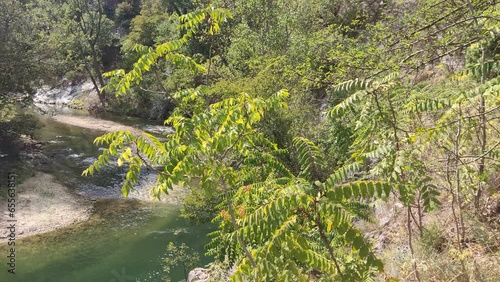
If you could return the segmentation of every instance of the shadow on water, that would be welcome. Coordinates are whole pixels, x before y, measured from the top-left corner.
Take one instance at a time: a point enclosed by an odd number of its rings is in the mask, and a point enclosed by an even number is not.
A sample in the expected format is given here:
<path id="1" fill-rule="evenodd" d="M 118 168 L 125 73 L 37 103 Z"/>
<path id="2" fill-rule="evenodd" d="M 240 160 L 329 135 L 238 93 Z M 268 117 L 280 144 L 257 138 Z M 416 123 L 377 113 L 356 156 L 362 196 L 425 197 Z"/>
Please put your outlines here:
<path id="1" fill-rule="evenodd" d="M 54 122 L 50 116 L 39 116 L 39 121 L 42 127 L 34 133 L 36 140 L 43 142 L 43 154 L 47 157 L 37 169 L 53 175 L 76 194 L 96 200 L 89 220 L 50 232 L 16 240 L 16 275 L 7 274 L 5 263 L 0 272 L 0 281 L 53 282 L 82 281 L 163 281 L 164 276 L 162 260 L 166 255 L 167 242 L 184 243 L 200 255 L 200 267 L 212 260 L 204 255 L 204 246 L 208 241 L 206 234 L 214 229 L 213 225 L 192 225 L 187 220 L 180 218 L 180 204 L 151 203 L 146 189 L 147 185 L 140 186 L 133 199 L 123 199 L 120 190 L 125 171 L 120 167 L 112 166 L 91 177 L 82 177 L 80 172 L 93 162 L 102 149 L 91 143 L 101 132 L 86 129 Z M 173 267 L 169 276 L 173 282 L 184 279 L 184 269 Z M 0 253 L 4 259 L 9 247 L 5 244 L 0 244 Z M 146 173 L 143 180 L 150 181 L 154 176 Z M 141 126 L 155 126 L 144 122 Z"/>

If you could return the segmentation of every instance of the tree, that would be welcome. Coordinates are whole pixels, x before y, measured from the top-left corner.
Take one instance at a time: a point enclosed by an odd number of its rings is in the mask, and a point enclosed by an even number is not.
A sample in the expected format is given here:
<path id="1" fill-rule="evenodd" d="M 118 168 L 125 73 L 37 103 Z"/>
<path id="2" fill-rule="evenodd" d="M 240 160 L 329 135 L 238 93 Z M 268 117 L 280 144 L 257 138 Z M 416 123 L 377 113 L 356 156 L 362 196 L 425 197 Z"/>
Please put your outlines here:
<path id="1" fill-rule="evenodd" d="M 498 94 L 498 81 L 491 76 L 491 72 L 498 63 L 495 59 L 486 57 L 486 47 L 493 38 L 498 38 L 498 19 L 493 16 L 496 5 L 488 3 L 467 1 L 459 6 L 456 2 L 450 7 L 444 7 L 434 3 L 422 3 L 422 10 L 417 9 L 417 14 L 425 19 L 420 26 L 412 26 L 407 33 L 411 39 L 395 37 L 389 46 L 409 50 L 390 53 L 398 58 L 396 62 L 390 61 L 368 79 L 354 79 L 337 85 L 332 89 L 334 93 L 349 91 L 348 97 L 330 110 L 328 115 L 335 120 L 349 120 L 354 131 L 354 139 L 350 147 L 352 159 L 369 163 L 370 174 L 374 177 L 402 185 L 415 184 L 406 193 L 408 243 L 412 256 L 415 254 L 413 242 L 413 230 L 415 226 L 421 237 L 425 230 L 423 218 L 426 212 L 439 205 L 438 199 L 449 193 L 456 233 L 455 245 L 460 253 L 465 251 L 464 241 L 466 237 L 465 208 L 472 203 L 468 199 L 475 198 L 474 204 L 479 211 L 481 194 L 485 187 L 488 165 L 494 165 L 496 157 L 490 156 L 490 162 L 486 162 L 487 155 L 497 150 L 498 126 L 495 122 L 485 122 L 499 119 L 494 96 Z M 454 52 L 476 53 L 474 62 L 457 74 L 453 74 L 451 68 L 430 82 L 419 79 L 420 69 L 427 68 L 437 61 L 441 62 L 440 68 L 444 68 L 443 58 Z M 422 280 L 418 265 L 414 259 L 413 268 L 416 280 Z M 467 275 L 466 261 L 461 257 L 462 275 Z M 387 76 L 392 64 L 395 71 Z M 407 48 L 398 45 L 407 41 Z M 439 43 L 432 40 L 436 35 Z M 435 171 L 443 171 L 442 176 Z M 466 27 L 470 32 L 463 32 Z"/>
<path id="2" fill-rule="evenodd" d="M 143 166 L 157 173 L 157 181 L 151 192 L 157 197 L 178 185 L 204 190 L 208 193 L 218 194 L 222 196 L 221 226 L 212 243 L 212 254 L 219 256 L 229 255 L 232 261 L 239 265 L 239 269 L 233 278 L 237 280 L 245 276 L 261 281 L 270 281 L 284 278 L 305 280 L 310 273 L 309 268 L 350 281 L 369 277 L 373 268 L 382 269 L 382 263 L 370 252 L 369 245 L 352 223 L 352 217 L 363 217 L 362 204 L 350 201 L 350 196 L 375 197 L 387 197 L 394 187 L 387 183 L 362 181 L 342 184 L 351 175 L 351 168 L 339 170 L 322 182 L 313 178 L 315 174 L 321 167 L 318 149 L 310 141 L 298 138 L 296 142 L 303 167 L 302 173 L 296 178 L 277 158 L 281 151 L 262 134 L 255 127 L 267 111 L 287 105 L 281 101 L 288 95 L 284 90 L 266 100 L 243 95 L 212 104 L 208 109 L 195 111 L 190 119 L 176 114 L 167 120 L 176 129 L 164 144 L 146 132 L 141 136 L 135 136 L 128 132 L 111 133 L 95 139 L 98 144 L 110 144 L 97 161 L 83 173 L 91 173 L 116 157 L 118 165 L 128 164 L 129 168 L 123 188 L 124 196 L 133 187 Z M 191 101 L 204 92 L 200 89 L 180 93 L 185 101 Z M 346 257 L 352 245 L 351 255 L 359 256 L 362 260 L 353 260 Z M 343 251 L 333 250 L 336 246 Z M 404 187 L 400 187 L 400 191 L 406 191 Z"/>
<path id="3" fill-rule="evenodd" d="M 67 7 L 68 24 L 67 29 L 72 35 L 73 42 L 71 58 L 79 65 L 80 65 L 91 80 L 101 103 L 102 108 L 105 109 L 106 103 L 106 95 L 102 88 L 105 86 L 103 74 L 103 68 L 101 60 L 102 51 L 105 46 L 111 46 L 113 22 L 105 15 L 102 0 L 72 0 Z"/>
<path id="4" fill-rule="evenodd" d="M 20 53 L 30 47 L 26 41 L 27 30 L 25 30 L 24 21 L 26 18 L 23 16 L 24 12 L 24 6 L 18 1 L 12 1 L 2 0 L 0 3 L 0 38 L 1 42 L 0 47 L 0 94 L 5 95 L 12 92 L 24 92 L 30 89 L 29 80 L 22 79 L 27 73 L 30 62 L 30 58 Z M 15 64 L 16 60 L 18 65 Z"/>
<path id="5" fill-rule="evenodd" d="M 430 276 L 422 270 L 414 242 L 427 231 L 424 218 L 444 200 L 451 207 L 456 237 L 449 241 L 450 246 L 457 248 L 457 261 L 462 268 L 459 275 L 468 276 L 466 240 L 470 239 L 464 210 L 478 201 L 481 208 L 481 193 L 487 190 L 487 175 L 498 170 L 498 4 L 494 1 L 430 1 L 378 1 L 374 10 L 363 4 L 342 14 L 346 1 L 314 2 L 293 1 L 288 7 L 284 2 L 229 1 L 240 12 L 231 40 L 201 66 L 200 61 L 184 53 L 191 39 L 203 33 L 210 43 L 219 26 L 232 16 L 226 11 L 211 7 L 181 16 L 182 38 L 151 47 L 137 46 L 140 58 L 129 72 L 118 70 L 111 73 L 109 88 L 123 96 L 135 85 L 142 86 L 146 75 L 163 59 L 179 68 L 185 67 L 203 74 L 204 81 L 172 95 L 177 108 L 167 121 L 176 130 L 162 142 L 147 134 L 136 136 L 126 132 L 108 134 L 95 141 L 109 146 L 94 164 L 83 173 L 90 174 L 110 162 L 129 166 L 122 192 L 127 196 L 144 168 L 154 171 L 159 177 L 152 193 L 158 197 L 179 185 L 190 187 L 197 197 L 207 195 L 218 201 L 216 220 L 220 228 L 212 234 L 210 253 L 222 260 L 225 255 L 237 268 L 232 280 L 281 281 L 298 281 L 330 278 L 347 281 L 368 280 L 383 267 L 355 223 L 359 219 L 369 220 L 369 204 L 375 199 L 389 199 L 402 202 L 405 207 L 404 222 L 412 258 L 410 265 L 416 280 L 424 281 Z M 298 7 L 309 7 L 317 16 L 312 26 L 302 26 L 307 16 L 290 17 Z M 278 145 L 272 132 L 286 133 L 286 140 Z M 466 51 L 468 55 L 464 72 L 456 72 Z M 253 17 L 243 11 L 262 11 L 269 17 Z M 317 138 L 321 147 L 304 137 L 288 138 L 295 135 Z M 301 112 L 307 105 L 314 109 L 308 116 Z M 256 44 L 258 37 L 267 37 L 270 42 Z M 301 129 L 290 130 L 290 124 L 304 124 Z M 267 27 L 270 32 L 266 35 L 256 28 Z M 345 16 L 340 18 L 321 17 L 325 14 Z M 358 1 L 365 5 L 374 1 Z"/>
<path id="6" fill-rule="evenodd" d="M 325 165 L 318 147 L 304 137 L 295 139 L 301 171 L 296 177 L 279 161 L 279 155 L 286 152 L 267 139 L 257 126 L 268 112 L 287 106 L 284 100 L 289 94 L 283 90 L 267 98 L 251 97 L 245 93 L 206 106 L 206 85 L 178 92 L 173 98 L 181 102 L 175 113 L 166 122 L 174 127 L 175 133 L 167 136 L 167 142 L 162 142 L 146 132 L 137 137 L 129 132 L 118 132 L 107 134 L 96 139 L 95 143 L 108 145 L 96 162 L 82 173 L 91 174 L 113 160 L 120 166 L 128 164 L 128 171 L 122 190 L 125 197 L 137 182 L 142 166 L 157 173 L 157 181 L 151 192 L 156 198 L 179 185 L 221 196 L 220 230 L 213 234 L 212 253 L 218 256 L 228 255 L 232 261 L 238 265 L 238 270 L 232 278 L 237 281 L 248 277 L 257 281 L 268 281 L 287 279 L 297 279 L 304 280 L 315 271 L 349 281 L 369 278 L 375 269 L 382 270 L 382 264 L 370 250 L 369 244 L 351 222 L 354 217 L 367 218 L 365 205 L 356 201 L 352 201 L 350 197 L 377 198 L 387 197 L 395 187 L 402 192 L 407 191 L 405 186 L 398 187 L 386 182 L 363 181 L 347 182 L 359 165 L 355 164 L 339 170 L 329 176 L 324 171 Z M 183 58 L 180 54 L 170 53 L 185 41 L 176 41 L 159 45 L 155 50 L 149 49 L 136 64 L 134 69 L 125 75 L 121 70 L 116 72 L 111 84 L 121 95 L 126 92 L 130 84 L 139 80 L 141 73 L 148 70 L 155 62 L 159 55 L 176 54 L 169 59 Z M 201 22 L 203 13 L 195 12 L 182 18 Z M 187 66 L 196 64 L 186 59 Z"/>
<path id="7" fill-rule="evenodd" d="M 165 273 L 169 274 L 172 267 L 181 266 L 183 270 L 185 279 L 187 281 L 189 272 L 199 261 L 199 257 L 197 253 L 196 253 L 185 244 L 183 243 L 176 246 L 173 242 L 169 242 L 167 249 L 167 256 L 163 261 L 164 265 L 163 269 Z M 165 282 L 169 282 L 171 281 L 167 276 L 164 279 Z"/>
<path id="8" fill-rule="evenodd" d="M 50 82 L 55 73 L 56 68 L 54 62 L 56 46 L 51 45 L 47 45 L 43 35 L 47 30 L 47 24 L 44 17 L 37 12 L 30 1 L 18 1 L 2 0 L 0 3 L 0 111 L 1 121 L 7 121 L 13 117 L 14 111 L 13 103 L 16 102 L 26 105 L 30 103 L 35 88 L 42 83 Z"/>

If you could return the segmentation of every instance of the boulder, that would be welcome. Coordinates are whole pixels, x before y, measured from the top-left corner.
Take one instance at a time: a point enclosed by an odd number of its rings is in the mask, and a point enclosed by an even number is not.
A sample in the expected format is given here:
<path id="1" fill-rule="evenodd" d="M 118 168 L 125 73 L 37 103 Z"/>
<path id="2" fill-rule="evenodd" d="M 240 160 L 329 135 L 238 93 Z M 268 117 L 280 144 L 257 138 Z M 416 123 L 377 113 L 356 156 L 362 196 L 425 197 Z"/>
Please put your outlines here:
<path id="1" fill-rule="evenodd" d="M 204 282 L 209 281 L 210 276 L 209 274 L 209 270 L 204 268 L 195 268 L 189 272 L 187 282 Z"/>

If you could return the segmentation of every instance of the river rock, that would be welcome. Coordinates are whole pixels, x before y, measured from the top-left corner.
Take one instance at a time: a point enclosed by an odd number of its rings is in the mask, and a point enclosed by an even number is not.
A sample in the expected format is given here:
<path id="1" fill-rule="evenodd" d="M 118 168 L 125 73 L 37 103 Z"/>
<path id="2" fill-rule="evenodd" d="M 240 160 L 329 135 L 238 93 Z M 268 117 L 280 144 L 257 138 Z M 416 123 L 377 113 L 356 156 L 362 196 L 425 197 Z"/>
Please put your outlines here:
<path id="1" fill-rule="evenodd" d="M 202 268 L 195 268 L 189 272 L 187 282 L 204 282 L 209 281 L 210 276 L 209 271 L 208 269 Z"/>

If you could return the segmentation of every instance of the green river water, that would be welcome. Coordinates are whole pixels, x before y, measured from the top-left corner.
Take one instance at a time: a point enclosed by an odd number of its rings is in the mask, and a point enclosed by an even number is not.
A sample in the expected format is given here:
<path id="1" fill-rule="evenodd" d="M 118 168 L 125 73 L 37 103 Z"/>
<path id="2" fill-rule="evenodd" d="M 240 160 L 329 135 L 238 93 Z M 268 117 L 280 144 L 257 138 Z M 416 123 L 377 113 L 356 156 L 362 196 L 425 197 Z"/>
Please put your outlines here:
<path id="1" fill-rule="evenodd" d="M 125 171 L 118 167 L 111 167 L 93 177 L 81 177 L 81 171 L 94 161 L 100 149 L 92 144 L 93 139 L 103 133 L 55 122 L 50 116 L 37 116 L 42 127 L 35 132 L 35 139 L 44 142 L 43 152 L 49 159 L 48 163 L 37 169 L 55 176 L 57 181 L 68 187 L 74 194 L 95 200 L 90 219 L 52 232 L 20 239 L 16 243 L 16 275 L 9 274 L 6 255 L 8 251 L 6 244 L 0 244 L 1 263 L 0 272 L 0 282 L 14 281 L 31 282 L 61 282 L 98 281 L 109 282 L 144 281 L 164 281 L 165 276 L 176 282 L 184 279 L 184 268 L 174 266 L 169 274 L 163 272 L 163 258 L 167 255 L 166 248 L 168 242 L 185 243 L 200 255 L 200 267 L 210 262 L 210 258 L 204 256 L 204 246 L 208 241 L 206 234 L 214 229 L 212 225 L 192 225 L 187 220 L 180 218 L 180 203 L 151 202 L 147 192 L 147 184 L 152 181 L 153 175 L 147 175 L 142 179 L 144 184 L 127 199 L 121 198 L 120 187 Z M 163 128 L 145 120 L 111 116 L 105 118 L 159 133 Z M 17 167 L 12 162 L 16 157 L 15 152 L 7 152 L 2 161 L 8 160 L 12 166 Z M 70 111 L 74 116 L 85 112 Z M 3 147 L 3 152 L 9 151 Z"/>

